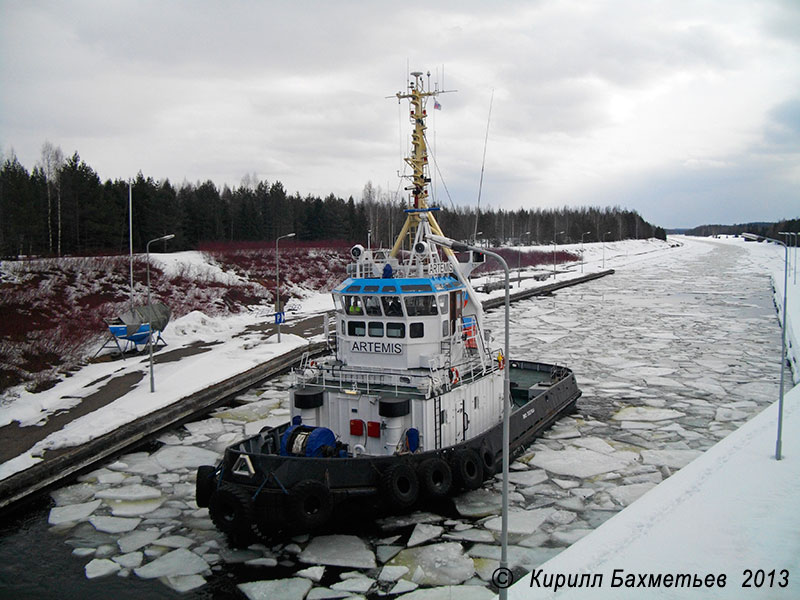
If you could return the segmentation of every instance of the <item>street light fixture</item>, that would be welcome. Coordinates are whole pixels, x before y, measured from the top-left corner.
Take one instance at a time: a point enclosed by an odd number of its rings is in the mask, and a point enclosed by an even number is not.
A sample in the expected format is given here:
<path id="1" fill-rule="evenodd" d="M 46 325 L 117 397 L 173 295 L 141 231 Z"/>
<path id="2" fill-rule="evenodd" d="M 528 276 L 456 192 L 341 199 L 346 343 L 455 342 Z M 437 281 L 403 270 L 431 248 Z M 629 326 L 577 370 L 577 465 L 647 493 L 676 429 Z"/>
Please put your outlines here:
<path id="1" fill-rule="evenodd" d="M 783 411 L 784 389 L 784 374 L 786 359 L 786 326 L 787 304 L 788 264 L 788 246 L 779 240 L 750 233 L 742 234 L 745 239 L 756 241 L 760 241 L 767 240 L 782 245 L 785 251 L 784 270 L 784 288 L 782 326 L 782 345 L 779 396 L 779 409 L 775 459 L 781 460 L 782 431 Z"/>
<path id="2" fill-rule="evenodd" d="M 521 246 L 518 251 L 518 288 L 520 287 L 521 283 Z M 520 237 L 521 241 L 524 236 L 530 235 L 530 231 L 523 233 Z"/>
<path id="3" fill-rule="evenodd" d="M 556 245 L 557 237 L 559 234 L 563 234 L 566 232 L 564 231 L 559 231 L 561 232 L 554 233 L 554 238 L 553 243 L 554 247 L 553 252 L 553 276 L 555 280 L 556 274 Z"/>
<path id="4" fill-rule="evenodd" d="M 173 234 L 169 234 L 147 241 L 146 248 L 147 298 L 147 305 L 149 334 L 148 338 L 149 358 L 150 382 L 150 391 L 152 394 L 155 390 L 154 381 L 153 358 L 153 344 L 152 340 L 153 336 L 152 324 L 153 316 L 153 311 L 151 303 L 150 272 L 149 247 L 152 243 L 162 241 L 167 241 L 172 239 L 176 236 Z"/>
<path id="5" fill-rule="evenodd" d="M 499 254 L 455 241 L 449 238 L 435 235 L 427 235 L 428 239 L 436 244 L 450 248 L 456 252 L 473 251 L 481 252 L 498 260 L 505 271 L 505 329 L 504 352 L 504 404 L 503 415 L 502 496 L 501 554 L 500 569 L 508 569 L 508 487 L 509 465 L 510 417 L 510 381 L 509 361 L 510 286 L 510 275 L 509 268 L 506 262 Z M 505 600 L 507 590 L 501 587 L 499 596 L 501 600 Z"/>
<path id="6" fill-rule="evenodd" d="M 581 270 L 582 274 L 584 271 L 584 245 L 583 247 L 584 242 L 583 240 L 584 236 L 591 233 L 592 232 L 588 231 L 581 234 Z"/>
<path id="7" fill-rule="evenodd" d="M 602 246 L 603 250 L 602 263 L 602 267 L 604 271 L 605 269 L 605 236 L 611 233 L 612 232 L 608 231 L 603 234 L 602 240 L 603 244 Z"/>
<path id="8" fill-rule="evenodd" d="M 275 308 L 277 327 L 277 342 L 281 343 L 281 321 L 282 317 L 280 315 L 281 311 L 279 291 L 279 250 L 278 243 L 281 239 L 294 237 L 296 234 L 293 232 L 279 237 L 276 240 L 276 289 Z"/>

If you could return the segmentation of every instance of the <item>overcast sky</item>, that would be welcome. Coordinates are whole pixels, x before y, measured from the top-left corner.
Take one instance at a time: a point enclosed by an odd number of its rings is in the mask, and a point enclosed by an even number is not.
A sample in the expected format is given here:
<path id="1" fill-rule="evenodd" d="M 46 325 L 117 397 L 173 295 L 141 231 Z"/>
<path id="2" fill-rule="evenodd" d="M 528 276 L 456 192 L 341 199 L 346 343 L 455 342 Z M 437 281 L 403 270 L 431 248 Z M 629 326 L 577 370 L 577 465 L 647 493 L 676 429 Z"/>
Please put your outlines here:
<path id="1" fill-rule="evenodd" d="M 13 151 L 28 170 L 35 167 L 46 139 L 70 155 L 76 151 L 105 180 L 143 175 L 175 183 L 211 180 L 237 187 L 245 174 L 283 183 L 290 193 L 360 197 L 366 181 L 395 193 L 409 129 L 407 106 L 387 97 L 405 88 L 407 70 L 431 71 L 431 82 L 458 92 L 439 96 L 442 111 L 430 110 L 428 137 L 454 204 L 476 204 L 490 103 L 493 94 L 481 205 L 507 209 L 618 205 L 637 211 L 652 224 L 675 227 L 800 217 L 800 0 L 461 1 L 457 2 L 373 1 L 214 2 L 208 1 L 0 1 L 0 148 L 6 158 Z M 435 195 L 446 208 L 451 202 L 439 183 Z"/>

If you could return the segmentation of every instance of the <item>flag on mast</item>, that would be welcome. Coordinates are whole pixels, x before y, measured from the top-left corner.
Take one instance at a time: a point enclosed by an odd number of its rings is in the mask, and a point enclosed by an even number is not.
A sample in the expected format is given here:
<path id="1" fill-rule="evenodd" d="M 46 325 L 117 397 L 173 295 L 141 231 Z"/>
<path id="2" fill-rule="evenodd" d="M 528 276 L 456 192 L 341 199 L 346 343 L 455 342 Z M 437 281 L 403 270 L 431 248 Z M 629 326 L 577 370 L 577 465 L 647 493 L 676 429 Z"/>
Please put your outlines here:
<path id="1" fill-rule="evenodd" d="M 441 110 L 441 104 L 437 101 L 439 100 L 434 99 L 434 109 L 437 110 Z"/>

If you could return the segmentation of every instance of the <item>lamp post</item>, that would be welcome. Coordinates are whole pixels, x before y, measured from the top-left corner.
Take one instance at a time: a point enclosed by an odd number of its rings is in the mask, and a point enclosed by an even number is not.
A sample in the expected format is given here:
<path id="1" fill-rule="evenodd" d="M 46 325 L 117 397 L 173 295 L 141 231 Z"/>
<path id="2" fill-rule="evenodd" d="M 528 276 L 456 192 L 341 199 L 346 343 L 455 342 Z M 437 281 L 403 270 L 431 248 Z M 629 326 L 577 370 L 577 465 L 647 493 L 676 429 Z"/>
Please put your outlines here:
<path id="1" fill-rule="evenodd" d="M 554 233 L 554 237 L 553 244 L 554 245 L 553 252 L 553 274 L 555 280 L 556 274 L 556 246 L 557 236 L 560 234 L 566 233 L 563 231 L 559 231 L 561 232 Z"/>
<path id="2" fill-rule="evenodd" d="M 581 271 L 583 274 L 584 270 L 584 239 L 583 241 L 584 236 L 591 233 L 591 232 L 588 231 L 581 234 Z"/>
<path id="3" fill-rule="evenodd" d="M 602 264 L 602 269 L 605 270 L 605 236 L 611 233 L 612 232 L 608 231 L 603 234 L 602 243 L 603 241 L 602 249 L 603 247 Z"/>
<path id="4" fill-rule="evenodd" d="M 518 252 L 518 289 L 521 285 L 521 246 Z M 531 231 L 529 231 L 522 234 L 521 239 L 525 236 L 530 235 Z"/>
<path id="5" fill-rule="evenodd" d="M 509 360 L 510 286 L 510 275 L 509 268 L 506 262 L 499 254 L 455 241 L 449 238 L 433 235 L 427 235 L 428 239 L 437 244 L 450 248 L 456 252 L 473 251 L 481 252 L 494 258 L 501 264 L 505 272 L 505 327 L 504 350 L 503 436 L 502 474 L 503 472 L 502 491 L 501 550 L 500 568 L 507 574 L 508 570 L 508 487 L 509 465 L 510 417 L 510 381 Z M 500 588 L 499 593 L 500 600 L 506 600 L 508 591 L 504 588 Z"/>
<path id="6" fill-rule="evenodd" d="M 280 309 L 279 284 L 279 250 L 278 243 L 281 239 L 294 237 L 296 234 L 293 232 L 279 237 L 276 240 L 276 292 L 275 307 L 277 326 L 277 342 L 281 343 L 281 317 L 278 316 L 281 311 Z"/>
<path id="7" fill-rule="evenodd" d="M 152 335 L 153 337 L 152 321 L 153 313 L 151 303 L 150 272 L 149 248 L 151 244 L 155 242 L 171 240 L 176 236 L 173 234 L 169 234 L 147 241 L 146 249 L 147 299 L 147 305 L 149 334 L 148 338 L 149 358 L 150 382 L 150 391 L 152 394 L 155 390 L 154 381 L 153 358 L 153 350 Z"/>
<path id="8" fill-rule="evenodd" d="M 779 240 L 749 233 L 744 233 L 743 238 L 757 241 L 766 240 L 782 245 L 785 251 L 784 270 L 784 291 L 783 304 L 782 327 L 782 345 L 779 396 L 779 408 L 776 447 L 775 460 L 781 460 L 782 430 L 783 410 L 784 388 L 784 374 L 786 359 L 786 324 L 787 302 L 788 266 L 788 249 L 787 245 Z"/>

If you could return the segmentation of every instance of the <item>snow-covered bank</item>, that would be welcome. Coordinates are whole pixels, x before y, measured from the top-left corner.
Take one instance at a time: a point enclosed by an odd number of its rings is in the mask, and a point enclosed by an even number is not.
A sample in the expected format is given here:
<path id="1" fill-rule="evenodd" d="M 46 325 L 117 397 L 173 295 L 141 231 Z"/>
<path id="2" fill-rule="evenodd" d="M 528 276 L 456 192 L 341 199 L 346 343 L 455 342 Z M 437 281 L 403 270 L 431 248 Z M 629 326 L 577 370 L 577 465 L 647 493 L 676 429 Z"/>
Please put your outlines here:
<path id="1" fill-rule="evenodd" d="M 594 531 L 522 579 L 509 590 L 508 597 L 515 600 L 529 600 L 535 598 L 668 598 L 691 597 L 740 598 L 797 598 L 800 591 L 800 520 L 797 509 L 800 496 L 800 388 L 795 388 L 785 396 L 783 441 L 783 461 L 774 460 L 777 406 L 770 407 Z M 704 580 L 708 574 L 725 575 L 726 585 L 691 589 L 675 586 L 636 587 L 641 575 L 649 576 L 690 574 Z M 586 573 L 602 575 L 602 580 L 590 577 L 598 586 L 575 588 L 564 587 L 554 594 L 553 585 L 543 586 L 562 574 L 567 577 Z M 635 575 L 633 586 L 612 586 L 614 571 L 623 581 L 630 582 L 629 575 Z"/>
<path id="2" fill-rule="evenodd" d="M 800 387 L 793 389 L 790 371 L 786 370 L 782 461 L 774 460 L 778 412 L 777 401 L 667 480 L 659 484 L 609 521 L 524 577 L 508 590 L 508 597 L 517 600 L 540 598 L 796 598 L 800 592 L 800 518 L 797 508 L 800 497 Z M 749 266 L 772 276 L 778 305 L 783 301 L 783 249 L 773 245 L 747 243 Z M 792 353 L 798 338 L 791 318 L 800 323 L 800 303 L 791 277 L 787 303 L 787 339 Z M 689 574 L 693 581 L 686 587 L 683 580 L 664 577 Z M 713 243 L 745 244 L 742 240 L 733 238 Z M 713 574 L 714 584 L 706 587 L 706 575 Z M 721 587 L 720 575 L 724 575 L 725 587 Z M 691 587 L 697 581 L 704 582 L 698 587 Z M 774 364 L 776 374 L 781 366 Z"/>

